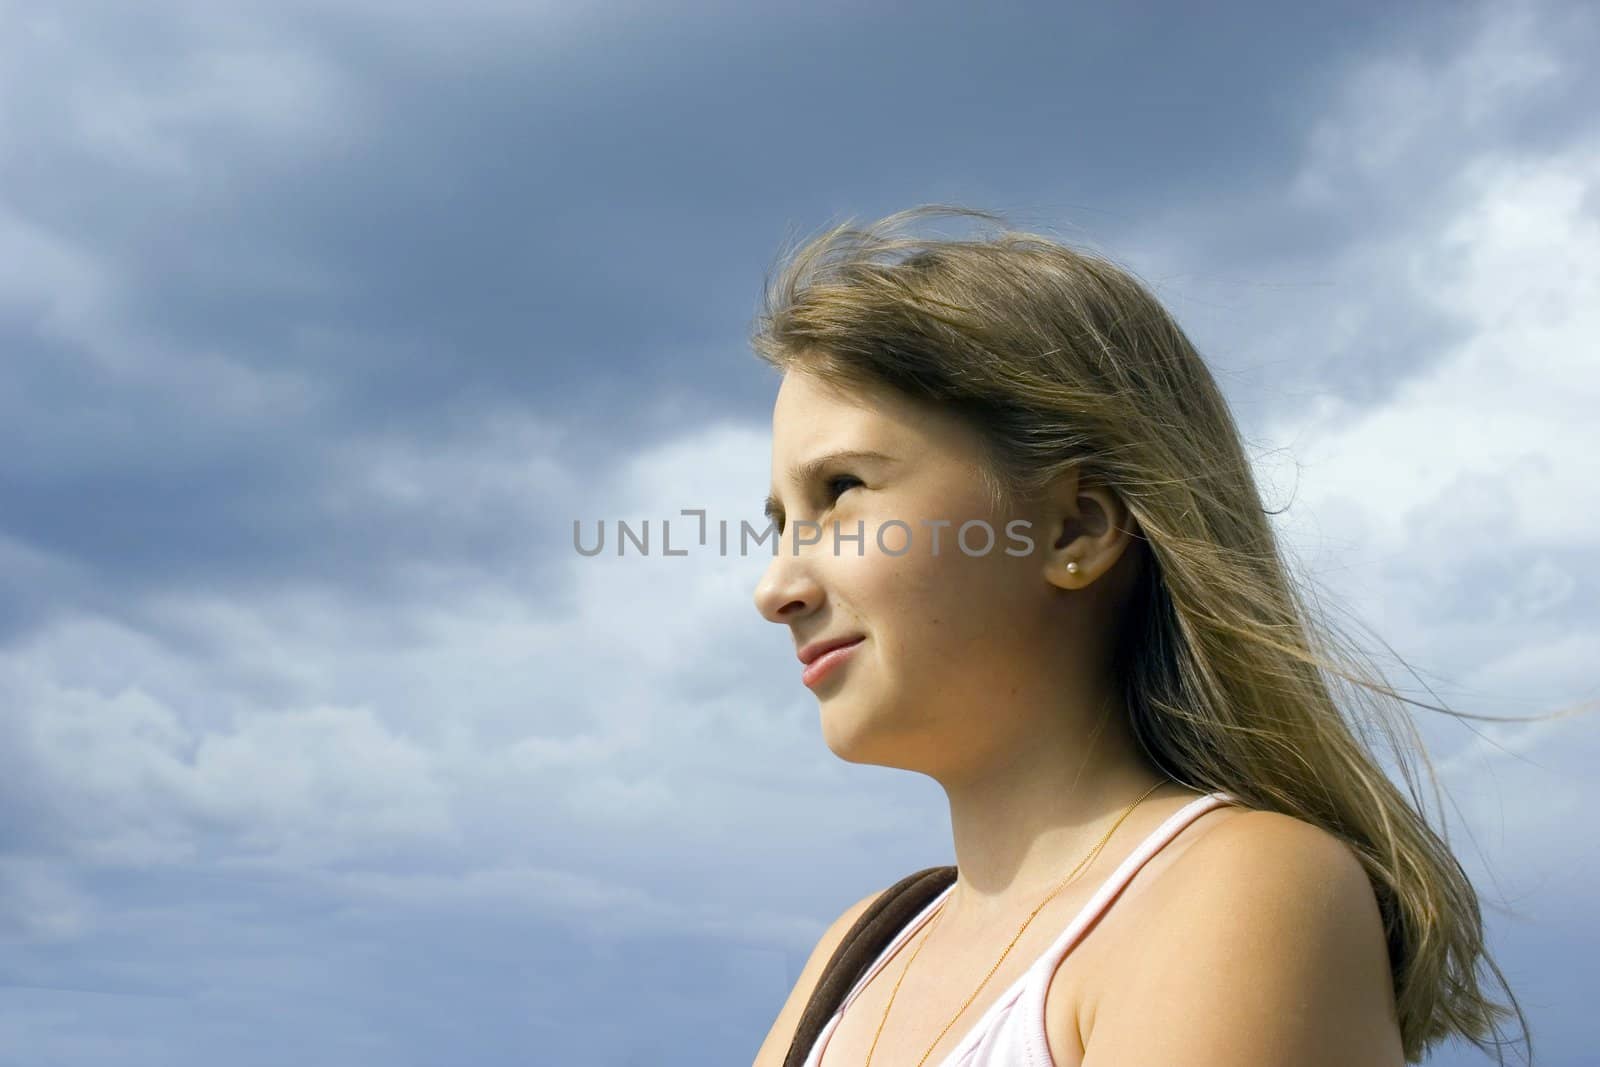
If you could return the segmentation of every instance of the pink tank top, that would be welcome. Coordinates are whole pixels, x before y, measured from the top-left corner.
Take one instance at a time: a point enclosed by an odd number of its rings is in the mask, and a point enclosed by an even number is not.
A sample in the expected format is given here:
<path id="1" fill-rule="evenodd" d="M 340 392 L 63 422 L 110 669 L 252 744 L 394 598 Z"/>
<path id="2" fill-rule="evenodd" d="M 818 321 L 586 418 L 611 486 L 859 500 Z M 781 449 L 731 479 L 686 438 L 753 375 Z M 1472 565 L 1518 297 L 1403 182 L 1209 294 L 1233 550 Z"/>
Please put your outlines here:
<path id="1" fill-rule="evenodd" d="M 1096 919 L 1109 907 L 1143 865 L 1194 820 L 1211 809 L 1237 802 L 1235 798 L 1221 791 L 1198 796 L 1163 822 L 1137 846 L 1099 888 L 1046 951 L 990 1007 L 937 1067 L 1055 1067 L 1047 1043 L 1044 1014 L 1046 994 L 1055 970 Z M 955 886 L 953 882 L 907 925 L 885 949 L 852 990 L 819 1035 L 803 1067 L 818 1067 L 827 1044 L 842 1018 L 865 986 L 880 972 L 899 948 L 927 923 Z"/>

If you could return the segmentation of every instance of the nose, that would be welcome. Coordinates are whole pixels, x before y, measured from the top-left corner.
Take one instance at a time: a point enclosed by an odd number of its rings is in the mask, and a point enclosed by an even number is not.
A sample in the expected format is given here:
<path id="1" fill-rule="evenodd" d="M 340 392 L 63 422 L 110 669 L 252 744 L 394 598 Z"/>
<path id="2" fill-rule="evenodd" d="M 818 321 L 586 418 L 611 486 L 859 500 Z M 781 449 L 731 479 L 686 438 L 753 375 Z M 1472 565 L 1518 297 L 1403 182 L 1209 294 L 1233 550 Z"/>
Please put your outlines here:
<path id="1" fill-rule="evenodd" d="M 775 623 L 788 624 L 816 609 L 821 599 L 821 591 L 804 560 L 794 554 L 786 554 L 781 547 L 754 590 L 754 603 L 759 613 L 767 620 Z"/>

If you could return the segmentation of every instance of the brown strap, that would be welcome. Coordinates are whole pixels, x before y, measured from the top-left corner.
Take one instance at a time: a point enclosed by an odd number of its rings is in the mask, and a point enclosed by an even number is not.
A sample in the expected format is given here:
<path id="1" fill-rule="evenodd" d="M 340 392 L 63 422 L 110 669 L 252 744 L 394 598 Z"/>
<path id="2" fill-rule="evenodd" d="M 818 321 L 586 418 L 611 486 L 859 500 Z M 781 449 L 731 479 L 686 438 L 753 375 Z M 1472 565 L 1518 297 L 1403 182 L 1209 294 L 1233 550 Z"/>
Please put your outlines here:
<path id="1" fill-rule="evenodd" d="M 821 1032 L 856 984 L 901 930 L 939 894 L 956 880 L 957 866 L 930 867 L 907 876 L 881 893 L 857 920 L 838 945 L 818 981 L 799 1022 L 783 1067 L 801 1067 Z"/>

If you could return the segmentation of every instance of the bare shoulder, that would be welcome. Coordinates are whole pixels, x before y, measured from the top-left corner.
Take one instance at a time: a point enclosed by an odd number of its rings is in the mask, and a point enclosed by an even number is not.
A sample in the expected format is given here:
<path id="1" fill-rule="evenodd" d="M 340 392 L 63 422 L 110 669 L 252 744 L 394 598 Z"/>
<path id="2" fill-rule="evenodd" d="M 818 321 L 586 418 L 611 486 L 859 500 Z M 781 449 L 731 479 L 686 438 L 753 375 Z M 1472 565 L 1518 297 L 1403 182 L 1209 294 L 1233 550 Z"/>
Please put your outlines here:
<path id="1" fill-rule="evenodd" d="M 1248 909 L 1255 926 L 1277 932 L 1301 928 L 1299 924 L 1314 920 L 1319 928 L 1335 926 L 1342 935 L 1373 935 L 1360 938 L 1364 945 L 1382 947 L 1384 968 L 1387 975 L 1387 950 L 1376 895 L 1362 862 L 1350 845 L 1320 827 L 1276 811 L 1244 811 L 1203 836 L 1174 867 L 1171 887 L 1178 901 L 1167 917 L 1173 924 L 1166 934 L 1182 937 L 1184 928 L 1215 926 L 1241 933 L 1242 909 Z"/>
<path id="2" fill-rule="evenodd" d="M 751 1067 L 781 1067 L 788 1053 L 789 1047 L 811 995 L 839 944 L 860 917 L 884 891 L 880 890 L 867 895 L 843 911 L 824 932 L 818 940 L 755 1058 Z"/>
<path id="3" fill-rule="evenodd" d="M 1197 874 L 1229 874 L 1271 879 L 1278 888 L 1309 888 L 1299 883 L 1309 880 L 1319 887 L 1351 893 L 1358 890 L 1371 894 L 1371 886 L 1361 862 L 1350 846 L 1328 831 L 1291 816 L 1271 811 L 1243 810 L 1201 837 L 1183 858 L 1188 869 L 1180 878 L 1185 899 L 1216 902 L 1215 897 L 1233 897 L 1249 885 L 1220 885 L 1213 879 L 1195 879 Z"/>
<path id="4" fill-rule="evenodd" d="M 1382 1067 L 1403 1065 L 1385 935 L 1375 893 L 1357 854 L 1336 836 L 1306 822 L 1274 812 L 1245 811 L 1217 825 L 1186 850 L 1162 876 L 1162 897 L 1126 963 L 1102 992 L 1085 1043 L 1084 1067 L 1130 1062 L 1181 1062 L 1198 1067 L 1246 1062 L 1292 1062 L 1310 1067 L 1358 1062 Z"/>

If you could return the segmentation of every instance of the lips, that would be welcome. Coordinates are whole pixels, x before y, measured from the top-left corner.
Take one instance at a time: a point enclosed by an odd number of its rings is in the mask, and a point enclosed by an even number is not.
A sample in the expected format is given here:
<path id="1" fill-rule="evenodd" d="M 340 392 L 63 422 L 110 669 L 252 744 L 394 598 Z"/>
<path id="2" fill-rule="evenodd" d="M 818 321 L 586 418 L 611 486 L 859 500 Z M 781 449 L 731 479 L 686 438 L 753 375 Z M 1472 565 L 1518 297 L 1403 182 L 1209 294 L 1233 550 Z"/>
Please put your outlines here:
<path id="1" fill-rule="evenodd" d="M 857 634 L 819 640 L 806 645 L 797 651 L 797 655 L 801 663 L 808 665 L 824 654 L 835 649 L 856 643 L 864 639 L 862 635 Z"/>
<path id="2" fill-rule="evenodd" d="M 803 650 L 807 655 L 820 650 L 802 669 L 801 680 L 806 686 L 814 688 L 821 684 L 823 680 L 830 677 L 853 657 L 864 637 L 831 642 L 820 642 Z"/>

